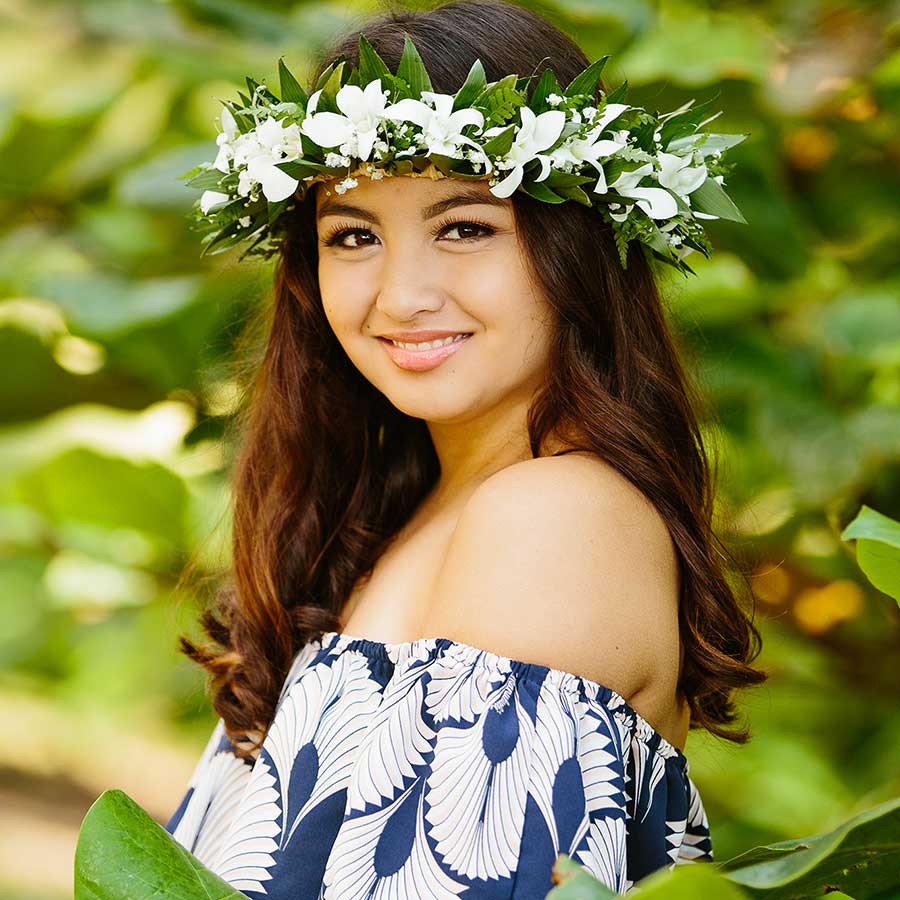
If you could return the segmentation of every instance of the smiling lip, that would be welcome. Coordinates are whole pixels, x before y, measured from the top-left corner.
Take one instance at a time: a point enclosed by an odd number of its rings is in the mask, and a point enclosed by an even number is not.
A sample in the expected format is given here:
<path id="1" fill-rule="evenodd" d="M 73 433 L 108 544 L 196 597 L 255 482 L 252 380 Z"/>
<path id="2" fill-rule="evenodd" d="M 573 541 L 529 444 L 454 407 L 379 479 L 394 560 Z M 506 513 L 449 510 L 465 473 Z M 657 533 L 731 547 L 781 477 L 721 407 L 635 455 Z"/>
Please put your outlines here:
<path id="1" fill-rule="evenodd" d="M 448 358 L 458 352 L 470 338 L 471 334 L 458 341 L 437 348 L 425 350 L 409 350 L 396 346 L 389 340 L 379 337 L 379 341 L 385 349 L 388 355 L 397 366 L 408 371 L 427 371 L 438 366 Z M 412 334 L 427 335 L 435 334 L 435 337 L 419 337 L 417 341 L 434 340 L 462 333 L 460 332 L 420 332 Z"/>
<path id="2" fill-rule="evenodd" d="M 419 331 L 401 331 L 390 333 L 386 333 L 378 336 L 384 338 L 391 339 L 402 342 L 417 343 L 442 339 L 448 337 L 454 337 L 459 334 L 466 333 L 458 330 L 421 330 Z"/>

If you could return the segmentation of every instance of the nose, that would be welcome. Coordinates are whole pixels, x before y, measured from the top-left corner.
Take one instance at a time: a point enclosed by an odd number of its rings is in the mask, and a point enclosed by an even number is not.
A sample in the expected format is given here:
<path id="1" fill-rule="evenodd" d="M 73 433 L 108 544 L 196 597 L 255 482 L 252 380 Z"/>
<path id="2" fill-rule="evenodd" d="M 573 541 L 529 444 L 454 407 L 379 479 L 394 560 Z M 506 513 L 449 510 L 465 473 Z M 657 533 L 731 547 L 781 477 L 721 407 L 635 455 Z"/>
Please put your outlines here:
<path id="1" fill-rule="evenodd" d="M 421 314 L 438 310 L 444 304 L 446 295 L 440 280 L 440 273 L 436 266 L 428 263 L 421 247 L 401 247 L 396 245 L 390 249 L 386 247 L 382 253 L 382 261 L 378 271 L 374 276 L 376 296 L 375 306 L 388 320 L 400 323 L 414 320 Z"/>

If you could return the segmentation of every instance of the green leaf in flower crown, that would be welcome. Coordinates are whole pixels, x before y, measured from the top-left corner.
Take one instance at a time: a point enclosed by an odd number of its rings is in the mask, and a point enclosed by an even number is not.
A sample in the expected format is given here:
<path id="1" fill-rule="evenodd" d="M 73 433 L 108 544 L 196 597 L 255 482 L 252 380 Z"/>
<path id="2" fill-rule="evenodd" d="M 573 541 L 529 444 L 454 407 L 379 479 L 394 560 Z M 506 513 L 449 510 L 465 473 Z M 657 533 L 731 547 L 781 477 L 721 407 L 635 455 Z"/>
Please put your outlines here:
<path id="1" fill-rule="evenodd" d="M 715 151 L 723 152 L 742 142 L 748 137 L 750 133 L 728 134 L 704 132 L 696 132 L 692 134 L 678 138 L 669 142 L 665 145 L 668 152 L 686 151 L 690 149 L 703 149 L 704 153 Z"/>
<path id="2" fill-rule="evenodd" d="M 562 91 L 552 70 L 548 68 L 543 71 L 539 80 L 529 101 L 529 106 L 537 113 L 544 111 L 547 96 L 552 93 L 561 94 Z"/>
<path id="3" fill-rule="evenodd" d="M 337 69 L 339 69 L 346 59 L 345 54 L 340 54 L 337 58 L 330 63 L 320 74 L 310 94 L 319 90 L 323 90 Z"/>
<path id="4" fill-rule="evenodd" d="M 272 223 L 284 210 L 290 201 L 290 197 L 283 200 L 275 202 L 267 201 L 267 210 L 268 222 Z"/>
<path id="5" fill-rule="evenodd" d="M 627 78 L 616 88 L 606 96 L 606 103 L 621 103 L 625 102 L 628 86 Z"/>
<path id="6" fill-rule="evenodd" d="M 432 153 L 422 159 L 420 171 L 426 169 L 430 163 L 432 165 L 445 175 L 450 176 L 454 174 L 453 170 L 455 165 L 459 164 L 459 160 L 453 157 L 441 154 Z"/>
<path id="7" fill-rule="evenodd" d="M 251 108 L 252 104 L 251 98 L 242 92 L 238 90 L 238 95 L 242 102 L 245 109 Z"/>
<path id="8" fill-rule="evenodd" d="M 514 117 L 521 106 L 525 105 L 525 99 L 514 89 L 517 78 L 515 74 L 510 74 L 488 85 L 475 101 L 475 105 L 485 111 L 485 128 L 493 124 L 504 124 Z"/>
<path id="9" fill-rule="evenodd" d="M 554 186 L 554 191 L 567 199 L 575 201 L 587 207 L 592 207 L 593 205 L 591 198 L 583 189 L 576 185 L 558 186 Z"/>
<path id="10" fill-rule="evenodd" d="M 207 868 L 126 794 L 119 790 L 106 790 L 90 807 L 81 825 L 75 855 L 74 900 L 234 900 L 247 897 Z"/>
<path id="11" fill-rule="evenodd" d="M 316 107 L 316 112 L 332 112 L 341 114 L 336 102 L 336 95 L 345 82 L 347 74 L 346 61 L 342 60 L 333 69 L 327 80 L 322 84 L 321 91 Z"/>
<path id="12" fill-rule="evenodd" d="M 470 107 L 475 99 L 482 93 L 486 85 L 486 75 L 480 59 L 476 59 L 472 65 L 465 81 L 461 88 L 456 93 L 451 112 L 457 111 L 458 109 Z"/>
<path id="13" fill-rule="evenodd" d="M 414 97 L 418 97 L 423 90 L 432 91 L 431 83 L 423 62 L 408 33 L 404 33 L 404 46 L 396 74 L 407 83 Z"/>
<path id="14" fill-rule="evenodd" d="M 247 133 L 251 131 L 255 128 L 256 123 L 251 113 L 246 108 L 237 106 L 233 101 L 222 101 L 223 105 L 228 109 L 234 119 L 240 133 Z"/>
<path id="15" fill-rule="evenodd" d="M 516 127 L 515 123 L 508 126 L 501 132 L 491 137 L 482 145 L 485 152 L 492 157 L 504 156 L 509 150 L 512 145 L 514 138 Z"/>
<path id="16" fill-rule="evenodd" d="M 719 91 L 714 96 L 700 104 L 694 105 L 692 100 L 684 106 L 689 107 L 666 119 L 660 130 L 664 146 L 671 140 L 695 133 L 707 114 L 712 104 L 716 102 L 721 92 Z"/>
<path id="17" fill-rule="evenodd" d="M 260 86 L 259 82 L 249 76 L 248 75 L 245 80 L 247 86 L 248 94 L 250 95 L 251 99 L 256 91 Z"/>
<path id="18" fill-rule="evenodd" d="M 570 97 L 580 94 L 584 94 L 593 97 L 603 69 L 609 58 L 607 55 L 590 64 L 585 70 L 574 78 L 565 89 L 564 95 Z"/>
<path id="19" fill-rule="evenodd" d="M 543 183 L 555 190 L 559 188 L 575 186 L 588 183 L 595 183 L 597 179 L 598 175 L 591 175 L 579 174 L 575 172 L 567 173 L 552 168 L 550 173 Z"/>
<path id="20" fill-rule="evenodd" d="M 187 182 L 188 187 L 204 190 L 220 190 L 220 183 L 226 174 L 214 168 L 205 170 L 198 175 Z"/>
<path id="21" fill-rule="evenodd" d="M 297 103 L 305 109 L 308 101 L 308 97 L 296 79 L 287 67 L 282 58 L 279 57 L 278 66 L 281 101 Z"/>
<path id="22" fill-rule="evenodd" d="M 745 224 L 747 223 L 740 211 L 720 185 L 712 177 L 708 177 L 701 186 L 691 193 L 691 204 L 694 209 L 707 214 L 715 215 L 720 218 Z"/>
<path id="23" fill-rule="evenodd" d="M 567 197 L 563 197 L 556 193 L 541 182 L 528 181 L 524 178 L 519 188 L 530 196 L 534 198 L 542 201 L 556 204 L 566 202 Z"/>
<path id="24" fill-rule="evenodd" d="M 366 37 L 361 32 L 358 42 L 359 69 L 360 81 L 362 86 L 385 75 L 391 74 L 389 68 L 381 58 Z"/>
<path id="25" fill-rule="evenodd" d="M 277 167 L 292 177 L 299 180 L 318 173 L 331 171 L 332 167 L 327 166 L 323 163 L 319 163 L 304 159 L 299 159 L 277 164 Z"/>

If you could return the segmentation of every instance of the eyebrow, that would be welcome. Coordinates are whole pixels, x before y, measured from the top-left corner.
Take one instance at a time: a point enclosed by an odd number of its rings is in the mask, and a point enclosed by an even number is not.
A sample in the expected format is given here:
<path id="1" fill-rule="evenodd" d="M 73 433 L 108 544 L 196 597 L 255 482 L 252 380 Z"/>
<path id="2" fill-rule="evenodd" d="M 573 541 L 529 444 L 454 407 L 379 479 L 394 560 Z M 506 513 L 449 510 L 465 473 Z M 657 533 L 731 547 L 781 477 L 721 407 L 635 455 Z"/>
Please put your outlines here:
<path id="1" fill-rule="evenodd" d="M 502 208 L 506 207 L 504 200 L 490 193 L 485 194 L 478 190 L 469 188 L 463 190 L 429 205 L 422 210 L 422 221 L 426 221 L 447 211 L 458 206 L 483 204 L 496 206 Z M 317 214 L 317 221 L 328 215 L 336 215 L 340 214 L 368 219 L 377 225 L 381 224 L 377 214 L 362 207 L 339 200 L 324 200 Z"/>

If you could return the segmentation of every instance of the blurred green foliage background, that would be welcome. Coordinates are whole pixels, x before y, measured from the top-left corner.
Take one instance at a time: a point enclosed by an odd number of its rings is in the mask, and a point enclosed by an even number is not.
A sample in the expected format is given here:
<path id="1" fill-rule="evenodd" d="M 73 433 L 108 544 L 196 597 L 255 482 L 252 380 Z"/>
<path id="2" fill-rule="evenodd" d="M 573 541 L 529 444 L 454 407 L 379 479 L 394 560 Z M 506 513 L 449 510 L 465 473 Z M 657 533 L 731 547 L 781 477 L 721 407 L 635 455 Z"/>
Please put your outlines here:
<path id="1" fill-rule="evenodd" d="M 242 327 L 269 288 L 269 264 L 237 263 L 235 253 L 202 260 L 184 218 L 195 196 L 176 176 L 213 155 L 218 98 L 233 98 L 245 74 L 274 82 L 280 54 L 303 80 L 312 51 L 380 6 L 273 0 L 0 0 L 0 547 L 0 697 L 8 736 L 0 752 L 0 897 L 32 900 L 69 897 L 76 829 L 89 805 L 105 787 L 121 787 L 162 822 L 173 812 L 213 722 L 200 671 L 174 650 L 180 630 L 195 632 L 196 598 L 175 591 L 178 576 L 192 552 L 212 572 L 229 553 L 227 458 L 221 432 L 237 401 L 227 365 Z M 720 533 L 752 566 L 769 683 L 741 699 L 754 736 L 745 748 L 692 732 L 686 749 L 709 816 L 717 859 L 761 843 L 819 832 L 900 792 L 898 679 L 900 648 L 898 605 L 869 585 L 839 534 L 863 502 L 894 518 L 900 513 L 900 136 L 900 59 L 897 3 L 551 0 L 541 10 L 580 42 L 591 59 L 613 53 L 603 77 L 612 86 L 629 79 L 629 102 L 662 111 L 721 92 L 716 131 L 751 133 L 734 152 L 728 190 L 751 227 L 718 221 L 708 229 L 716 249 L 711 261 L 691 257 L 699 276 L 666 282 L 672 318 L 714 403 L 715 419 L 705 424 L 720 461 Z"/>

